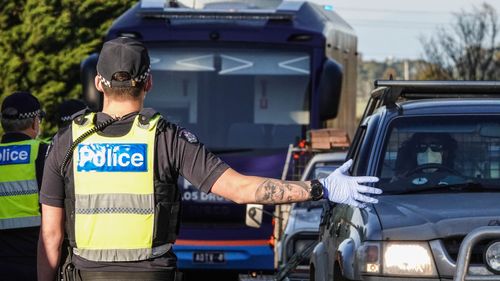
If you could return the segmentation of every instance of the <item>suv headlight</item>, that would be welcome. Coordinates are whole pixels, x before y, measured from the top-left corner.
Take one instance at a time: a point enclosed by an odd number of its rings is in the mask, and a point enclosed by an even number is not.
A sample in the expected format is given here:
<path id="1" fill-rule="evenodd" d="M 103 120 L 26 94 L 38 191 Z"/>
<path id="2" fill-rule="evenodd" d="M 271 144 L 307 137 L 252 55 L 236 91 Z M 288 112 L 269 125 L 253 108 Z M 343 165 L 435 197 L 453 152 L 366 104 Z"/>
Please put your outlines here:
<path id="1" fill-rule="evenodd" d="M 357 255 L 360 266 L 360 271 L 366 274 L 381 275 L 428 276 L 429 277 L 438 275 L 429 246 L 427 242 L 366 242 L 357 250 Z"/>
<path id="2" fill-rule="evenodd" d="M 496 274 L 500 274 L 500 241 L 495 241 L 491 243 L 486 247 L 486 251 L 484 253 L 484 259 L 488 268 L 493 272 Z"/>

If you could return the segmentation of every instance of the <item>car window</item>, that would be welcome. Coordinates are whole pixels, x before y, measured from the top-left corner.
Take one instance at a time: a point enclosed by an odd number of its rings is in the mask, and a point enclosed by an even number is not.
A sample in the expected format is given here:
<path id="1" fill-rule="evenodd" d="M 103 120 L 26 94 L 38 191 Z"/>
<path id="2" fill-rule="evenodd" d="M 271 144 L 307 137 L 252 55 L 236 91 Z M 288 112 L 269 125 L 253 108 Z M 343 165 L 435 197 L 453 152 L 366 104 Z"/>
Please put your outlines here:
<path id="1" fill-rule="evenodd" d="M 406 191 L 412 188 L 416 189 L 435 186 L 453 186 L 473 183 L 490 188 L 500 185 L 500 116 L 446 116 L 424 117 L 399 117 L 391 123 L 383 154 L 377 174 L 380 178 L 379 187 L 383 188 L 386 193 Z"/>
<path id="2" fill-rule="evenodd" d="M 314 174 L 312 178 L 310 179 L 325 178 L 332 172 L 337 168 L 340 166 L 338 165 L 327 165 L 319 167 L 318 167 L 314 170 Z"/>
<path id="3" fill-rule="evenodd" d="M 361 164 L 361 160 L 359 158 L 362 145 L 366 135 L 367 130 L 367 126 L 360 126 L 357 133 L 359 136 L 358 141 L 356 146 L 352 148 L 352 152 L 351 150 L 349 155 L 350 159 L 353 159 L 353 166 L 351 169 L 353 175 L 357 175 L 357 173 Z"/>
<path id="4" fill-rule="evenodd" d="M 314 165 L 314 166 L 311 171 L 308 175 L 306 180 L 310 180 L 315 179 L 327 177 L 327 176 L 342 164 L 341 162 L 319 162 Z"/>
<path id="5" fill-rule="evenodd" d="M 359 138 L 357 147 L 355 149 L 352 154 L 350 154 L 353 160 L 353 165 L 351 169 L 351 174 L 354 176 L 365 176 L 367 173 L 368 163 L 369 165 L 368 156 L 372 153 L 376 134 L 378 129 L 379 119 L 380 121 L 380 115 L 376 114 L 374 115 L 368 116 L 364 122 L 364 125 L 360 126 L 358 130 L 357 137 Z"/>

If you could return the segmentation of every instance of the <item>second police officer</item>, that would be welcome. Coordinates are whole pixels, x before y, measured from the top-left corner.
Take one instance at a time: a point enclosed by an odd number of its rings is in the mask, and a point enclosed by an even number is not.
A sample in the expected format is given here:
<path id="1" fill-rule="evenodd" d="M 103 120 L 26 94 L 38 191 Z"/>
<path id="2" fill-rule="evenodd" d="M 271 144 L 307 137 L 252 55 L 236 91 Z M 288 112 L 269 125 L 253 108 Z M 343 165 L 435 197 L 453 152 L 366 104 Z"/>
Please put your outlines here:
<path id="1" fill-rule="evenodd" d="M 172 250 L 179 227 L 180 192 L 176 185 L 180 175 L 204 192 L 213 193 L 239 204 L 255 203 L 266 204 L 288 203 L 326 198 L 332 201 L 363 207 L 366 203 L 374 203 L 378 201 L 362 193 L 379 194 L 381 190 L 359 184 L 378 181 L 376 177 L 353 177 L 346 175 L 352 161 L 349 161 L 326 178 L 310 182 L 281 180 L 244 175 L 237 172 L 205 148 L 192 133 L 164 119 L 154 109 L 143 109 L 144 98 L 153 85 L 148 52 L 141 42 L 128 38 L 118 38 L 104 43 L 99 57 L 95 85 L 103 95 L 103 111 L 98 113 L 83 112 L 73 120 L 72 126 L 59 132 L 47 157 L 40 199 L 42 206 L 42 225 L 38 256 L 38 277 L 40 281 L 54 280 L 60 254 L 65 225 L 69 241 L 72 248 L 71 262 L 75 267 L 72 278 L 79 280 L 175 280 L 176 258 Z"/>
<path id="2" fill-rule="evenodd" d="M 4 131 L 0 144 L 0 280 L 36 280 L 36 253 L 40 222 L 40 215 L 38 195 L 43 171 L 44 161 L 47 145 L 36 138 L 40 133 L 40 124 L 44 115 L 39 102 L 31 93 L 19 91 L 5 97 L 1 107 L 1 124 Z"/>

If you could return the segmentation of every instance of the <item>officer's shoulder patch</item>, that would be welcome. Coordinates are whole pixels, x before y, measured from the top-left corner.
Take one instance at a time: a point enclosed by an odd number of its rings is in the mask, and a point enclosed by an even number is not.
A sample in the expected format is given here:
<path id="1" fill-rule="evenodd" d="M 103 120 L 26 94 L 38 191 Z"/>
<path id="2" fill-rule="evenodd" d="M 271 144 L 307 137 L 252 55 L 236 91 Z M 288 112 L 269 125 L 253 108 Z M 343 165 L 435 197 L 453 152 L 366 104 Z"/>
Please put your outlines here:
<path id="1" fill-rule="evenodd" d="M 183 138 L 184 139 L 190 143 L 195 144 L 193 143 L 198 143 L 198 138 L 192 133 L 186 129 L 184 128 L 179 128 L 179 137 Z"/>

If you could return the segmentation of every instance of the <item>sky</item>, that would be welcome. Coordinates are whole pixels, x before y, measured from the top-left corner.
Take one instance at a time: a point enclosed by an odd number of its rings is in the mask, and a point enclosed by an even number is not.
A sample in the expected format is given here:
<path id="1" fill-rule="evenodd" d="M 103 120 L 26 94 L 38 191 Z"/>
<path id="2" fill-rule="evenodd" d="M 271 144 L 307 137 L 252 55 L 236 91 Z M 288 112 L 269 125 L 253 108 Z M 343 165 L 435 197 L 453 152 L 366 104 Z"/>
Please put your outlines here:
<path id="1" fill-rule="evenodd" d="M 353 27 L 358 36 L 358 49 L 364 60 L 375 60 L 382 61 L 389 58 L 396 59 L 418 59 L 423 57 L 423 49 L 419 37 L 428 38 L 436 34 L 436 28 L 451 26 L 454 18 L 453 14 L 463 10 L 470 11 L 474 6 L 479 7 L 484 1 L 495 8 L 500 15 L 500 0 L 410 0 L 312 0 L 321 4 L 331 5 L 335 11 Z"/>

